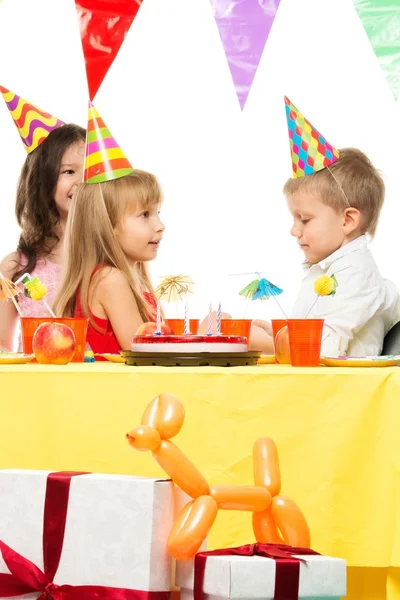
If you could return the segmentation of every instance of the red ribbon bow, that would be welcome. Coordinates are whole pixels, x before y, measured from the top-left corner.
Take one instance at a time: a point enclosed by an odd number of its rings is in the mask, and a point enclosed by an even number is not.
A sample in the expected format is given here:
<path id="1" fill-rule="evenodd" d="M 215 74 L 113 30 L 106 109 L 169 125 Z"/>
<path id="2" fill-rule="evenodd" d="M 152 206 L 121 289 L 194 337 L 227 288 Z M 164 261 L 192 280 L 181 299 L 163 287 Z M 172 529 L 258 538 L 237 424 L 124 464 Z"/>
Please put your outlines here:
<path id="1" fill-rule="evenodd" d="M 212 556 L 240 555 L 243 556 L 261 556 L 274 559 L 276 562 L 276 570 L 274 600 L 298 600 L 300 568 L 300 562 L 306 562 L 302 559 L 296 558 L 292 555 L 318 555 L 319 553 L 307 548 L 300 548 L 277 544 L 264 544 L 256 543 L 237 547 L 198 553 L 195 557 L 194 590 L 194 600 L 203 600 L 203 588 L 205 569 L 207 557 Z"/>
<path id="2" fill-rule="evenodd" d="M 37 592 L 41 594 L 37 600 L 169 600 L 170 592 L 151 592 L 129 589 L 91 585 L 77 586 L 54 584 L 53 580 L 58 567 L 63 545 L 69 496 L 70 482 L 72 477 L 84 473 L 75 473 L 60 472 L 49 474 L 47 480 L 44 514 L 43 533 L 43 550 L 44 572 L 26 558 L 16 552 L 0 540 L 0 551 L 11 574 L 0 573 L 0 597 L 14 597 L 24 594 Z"/>

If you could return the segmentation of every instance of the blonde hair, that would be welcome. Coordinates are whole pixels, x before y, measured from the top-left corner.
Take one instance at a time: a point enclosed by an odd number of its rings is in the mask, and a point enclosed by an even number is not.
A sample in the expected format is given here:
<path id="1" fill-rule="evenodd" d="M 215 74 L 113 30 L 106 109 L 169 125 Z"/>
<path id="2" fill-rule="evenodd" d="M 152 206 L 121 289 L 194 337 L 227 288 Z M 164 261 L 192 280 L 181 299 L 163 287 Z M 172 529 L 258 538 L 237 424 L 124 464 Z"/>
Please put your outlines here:
<path id="1" fill-rule="evenodd" d="M 88 292 L 94 270 L 98 265 L 107 265 L 121 271 L 126 277 L 136 301 L 141 318 L 146 321 L 153 317 L 143 296 L 144 291 L 154 292 L 145 263 L 141 262 L 136 263 L 133 269 L 120 246 L 114 231 L 115 227 L 120 224 L 126 215 L 138 210 L 146 210 L 149 206 L 162 204 L 162 192 L 158 181 L 154 175 L 136 169 L 131 175 L 99 184 L 79 184 L 69 212 L 65 234 L 66 241 L 63 278 L 60 289 L 54 303 L 54 310 L 57 316 L 71 317 L 74 313 L 77 294 L 79 290 L 82 310 L 84 315 L 90 318 L 91 312 L 88 303 Z M 93 326 L 98 329 L 93 322 Z"/>
<path id="2" fill-rule="evenodd" d="M 350 206 L 359 210 L 361 217 L 361 228 L 363 233 L 368 233 L 372 238 L 375 234 L 379 219 L 380 212 L 383 205 L 385 194 L 385 185 L 379 172 L 365 154 L 356 148 L 345 148 L 339 150 L 340 158 L 328 168 L 323 169 L 314 174 L 294 179 L 289 179 L 284 186 L 283 192 L 288 197 L 296 193 L 318 195 L 323 203 L 331 207 L 338 212 Z"/>

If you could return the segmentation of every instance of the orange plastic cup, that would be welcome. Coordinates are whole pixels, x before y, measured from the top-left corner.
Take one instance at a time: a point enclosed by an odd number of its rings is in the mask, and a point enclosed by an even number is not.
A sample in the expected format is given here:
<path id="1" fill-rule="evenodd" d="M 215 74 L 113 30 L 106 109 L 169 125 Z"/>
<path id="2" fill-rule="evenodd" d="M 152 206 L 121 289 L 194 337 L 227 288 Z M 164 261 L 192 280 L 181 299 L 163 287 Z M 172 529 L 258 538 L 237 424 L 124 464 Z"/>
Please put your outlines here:
<path id="1" fill-rule="evenodd" d="M 32 342 L 35 331 L 42 323 L 49 322 L 56 322 L 64 324 L 70 327 L 74 333 L 76 341 L 76 350 L 71 362 L 83 362 L 86 345 L 88 322 L 88 318 L 58 318 L 44 317 L 40 318 L 20 317 L 21 325 L 23 352 L 30 355 L 33 351 L 32 346 Z"/>
<path id="2" fill-rule="evenodd" d="M 184 319 L 165 319 L 165 323 L 169 325 L 175 335 L 184 335 Z M 199 327 L 200 319 L 189 319 L 189 328 L 191 334 L 197 334 Z"/>
<path id="3" fill-rule="evenodd" d="M 221 333 L 224 335 L 229 335 L 245 337 L 248 341 L 250 337 L 252 319 L 221 319 Z"/>
<path id="4" fill-rule="evenodd" d="M 323 319 L 288 319 L 287 323 L 289 334 L 289 341 L 292 366 L 319 366 L 320 362 L 320 357 L 322 336 L 324 321 Z"/>
<path id="5" fill-rule="evenodd" d="M 281 329 L 286 326 L 287 326 L 287 319 L 272 319 L 271 322 L 273 337 L 274 347 L 275 349 L 275 340 L 276 336 Z M 275 358 L 275 362 L 278 363 L 278 362 Z"/>

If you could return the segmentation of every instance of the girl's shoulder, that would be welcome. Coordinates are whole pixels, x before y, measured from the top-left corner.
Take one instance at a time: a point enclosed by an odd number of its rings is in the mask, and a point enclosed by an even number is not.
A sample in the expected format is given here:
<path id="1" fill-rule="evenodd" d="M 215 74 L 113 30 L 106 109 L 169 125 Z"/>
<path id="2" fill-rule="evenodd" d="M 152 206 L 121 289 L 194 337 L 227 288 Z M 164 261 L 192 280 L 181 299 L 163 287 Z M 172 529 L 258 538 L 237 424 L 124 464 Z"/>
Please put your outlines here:
<path id="1" fill-rule="evenodd" d="M 93 270 L 92 275 L 92 279 L 95 280 L 105 282 L 115 282 L 121 280 L 126 280 L 126 278 L 122 272 L 118 269 L 110 265 L 99 265 Z"/>
<path id="2" fill-rule="evenodd" d="M 28 264 L 28 258 L 20 252 L 16 250 L 4 257 L 0 264 L 0 270 L 2 274 L 8 277 L 12 277 L 14 273 Z M 41 258 L 37 258 L 35 269 L 31 273 L 32 276 L 40 276 L 42 274 L 58 274 L 62 269 L 61 265 L 40 257 Z"/>
<path id="3" fill-rule="evenodd" d="M 14 251 L 9 254 L 3 258 L 0 264 L 0 272 L 6 277 L 11 279 L 14 274 L 20 267 L 23 262 L 23 257 L 18 251 Z"/>
<path id="4" fill-rule="evenodd" d="M 97 292 L 108 291 L 113 288 L 114 290 L 130 288 L 129 283 L 125 275 L 118 269 L 109 265 L 101 265 L 96 267 L 92 274 L 92 280 L 95 284 Z"/>

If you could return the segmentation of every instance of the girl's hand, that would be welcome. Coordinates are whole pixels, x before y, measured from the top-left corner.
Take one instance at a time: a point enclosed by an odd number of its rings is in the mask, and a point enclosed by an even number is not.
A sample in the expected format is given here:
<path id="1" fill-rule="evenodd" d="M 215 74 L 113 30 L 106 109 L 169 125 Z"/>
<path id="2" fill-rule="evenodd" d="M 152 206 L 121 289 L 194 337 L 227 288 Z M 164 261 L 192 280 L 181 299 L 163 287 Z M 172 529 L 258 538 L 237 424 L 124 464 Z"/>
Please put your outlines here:
<path id="1" fill-rule="evenodd" d="M 0 351 L 6 351 L 11 352 L 15 349 L 14 344 L 15 331 L 18 321 L 18 314 L 13 303 L 10 301 L 0 301 Z M 19 265 L 21 259 L 19 253 L 13 252 L 2 260 L 0 264 L 0 271 L 5 277 L 11 280 Z"/>

